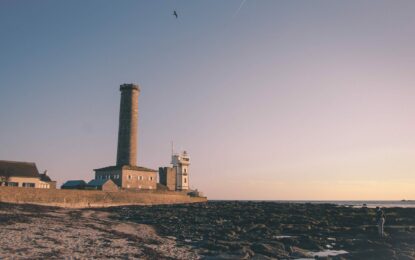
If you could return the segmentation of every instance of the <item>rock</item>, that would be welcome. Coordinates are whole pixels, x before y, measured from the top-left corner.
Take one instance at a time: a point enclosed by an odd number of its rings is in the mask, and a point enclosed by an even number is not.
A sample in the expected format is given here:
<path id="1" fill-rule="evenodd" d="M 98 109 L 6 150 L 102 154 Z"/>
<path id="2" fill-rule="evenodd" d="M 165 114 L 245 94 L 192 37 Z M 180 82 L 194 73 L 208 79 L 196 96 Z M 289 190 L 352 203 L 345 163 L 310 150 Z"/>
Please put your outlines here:
<path id="1" fill-rule="evenodd" d="M 230 241 L 218 240 L 217 239 L 216 244 L 219 244 L 225 247 L 230 249 L 231 250 L 239 250 L 243 248 L 244 247 L 241 242 L 235 241 Z"/>
<path id="2" fill-rule="evenodd" d="M 292 246 L 289 250 L 290 256 L 296 258 L 313 258 L 312 254 L 308 251 L 300 248 L 299 247 Z"/>
<path id="3" fill-rule="evenodd" d="M 285 250 L 285 248 L 283 244 L 281 246 L 281 243 L 272 245 L 263 243 L 255 243 L 251 245 L 251 249 L 257 254 L 261 254 L 272 257 L 286 257 L 289 255 L 288 254 Z"/>
<path id="4" fill-rule="evenodd" d="M 374 249 L 361 250 L 358 252 L 351 253 L 350 256 L 354 259 L 396 259 L 396 253 L 394 250 L 385 248 L 387 249 L 380 249 L 372 250 Z"/>
<path id="5" fill-rule="evenodd" d="M 399 260 L 413 260 L 415 257 L 415 256 L 412 256 L 404 254 L 399 254 L 398 257 Z"/>
<path id="6" fill-rule="evenodd" d="M 301 247 L 309 250 L 313 250 L 318 251 L 323 249 L 323 248 L 319 242 L 314 238 L 310 236 L 302 236 L 298 238 L 299 243 L 299 247 L 300 245 Z"/>
<path id="7" fill-rule="evenodd" d="M 278 258 L 274 258 L 259 254 L 256 254 L 255 256 L 250 259 L 255 260 L 273 260 Z"/>
<path id="8" fill-rule="evenodd" d="M 200 259 L 207 260 L 226 260 L 243 259 L 249 259 L 249 255 L 245 254 L 244 255 L 240 255 L 236 254 L 237 255 L 230 253 L 223 253 L 213 256 L 205 256 Z"/>
<path id="9" fill-rule="evenodd" d="M 246 252 L 250 256 L 264 259 L 273 257 L 278 258 L 287 258 L 305 255 L 307 250 L 316 252 L 325 249 L 327 244 L 335 249 L 342 249 L 348 251 L 350 255 L 331 257 L 331 259 L 353 258 L 360 259 L 374 259 L 379 256 L 377 252 L 382 251 L 386 256 L 398 259 L 408 257 L 415 259 L 415 227 L 415 208 L 391 208 L 386 210 L 387 222 L 385 228 L 389 236 L 384 239 L 379 239 L 374 221 L 375 217 L 374 209 L 364 209 L 339 206 L 331 204 L 255 202 L 249 201 L 216 201 L 206 203 L 186 205 L 170 205 L 143 207 L 138 206 L 118 207 L 103 209 L 112 213 L 120 219 L 128 213 L 129 221 L 145 224 L 153 225 L 162 236 L 176 236 L 178 244 L 186 244 L 184 239 L 192 239 L 191 244 L 197 249 L 212 256 L 220 255 L 224 258 L 230 255 L 244 257 Z M 294 237 L 276 238 L 283 235 L 290 235 Z M 329 238 L 336 237 L 335 245 Z M 360 254 L 365 257 L 352 257 Z M 277 242 L 282 244 L 273 244 Z"/>

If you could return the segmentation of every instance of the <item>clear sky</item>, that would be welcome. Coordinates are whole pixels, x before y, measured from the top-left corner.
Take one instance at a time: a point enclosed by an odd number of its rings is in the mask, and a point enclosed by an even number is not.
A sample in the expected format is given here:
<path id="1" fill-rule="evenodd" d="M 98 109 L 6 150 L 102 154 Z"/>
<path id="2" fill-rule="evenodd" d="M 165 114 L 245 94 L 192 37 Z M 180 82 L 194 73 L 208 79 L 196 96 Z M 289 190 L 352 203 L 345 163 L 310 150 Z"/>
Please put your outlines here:
<path id="1" fill-rule="evenodd" d="M 134 82 L 141 86 L 140 104 L 138 165 L 155 168 L 169 165 L 172 139 L 177 150 L 186 149 L 191 156 L 190 183 L 213 199 L 415 199 L 415 1 L 350 0 L 344 1 L 247 0 L 171 1 L 42 0 L 30 1 L 2 0 L 0 4 L 0 159 L 36 162 L 40 171 L 47 169 L 50 175 L 61 183 L 66 179 L 93 179 L 93 169 L 115 164 L 120 92 L 119 84 Z M 179 13 L 178 20 L 172 14 L 174 8 Z"/>

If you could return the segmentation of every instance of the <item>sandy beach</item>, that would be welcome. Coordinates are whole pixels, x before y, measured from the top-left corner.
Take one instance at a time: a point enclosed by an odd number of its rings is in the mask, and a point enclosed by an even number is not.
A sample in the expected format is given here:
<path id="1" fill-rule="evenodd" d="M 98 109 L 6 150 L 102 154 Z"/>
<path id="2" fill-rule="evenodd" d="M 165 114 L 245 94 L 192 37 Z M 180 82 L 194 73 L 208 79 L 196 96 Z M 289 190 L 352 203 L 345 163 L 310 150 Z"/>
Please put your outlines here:
<path id="1" fill-rule="evenodd" d="M 33 259 L 54 259 L 68 257 L 94 259 L 313 259 L 415 259 L 415 208 L 385 208 L 387 222 L 385 228 L 386 238 L 379 238 L 374 223 L 374 209 L 339 206 L 328 204 L 303 204 L 263 202 L 209 202 L 189 205 L 130 206 L 99 209 L 65 209 L 30 205 L 0 204 L 1 227 L 0 232 L 0 258 Z"/>

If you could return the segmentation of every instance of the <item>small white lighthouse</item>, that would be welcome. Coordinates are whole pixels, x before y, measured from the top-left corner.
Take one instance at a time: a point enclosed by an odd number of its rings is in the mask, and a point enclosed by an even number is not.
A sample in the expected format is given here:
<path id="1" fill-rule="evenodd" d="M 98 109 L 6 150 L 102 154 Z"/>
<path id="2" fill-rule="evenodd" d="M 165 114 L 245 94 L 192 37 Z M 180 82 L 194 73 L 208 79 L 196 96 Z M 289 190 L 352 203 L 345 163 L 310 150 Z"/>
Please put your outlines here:
<path id="1" fill-rule="evenodd" d="M 190 163 L 190 159 L 186 151 L 184 151 L 180 154 L 173 154 L 172 156 L 172 160 L 173 168 L 176 174 L 176 190 L 188 190 L 189 188 L 189 184 L 188 171 Z"/>

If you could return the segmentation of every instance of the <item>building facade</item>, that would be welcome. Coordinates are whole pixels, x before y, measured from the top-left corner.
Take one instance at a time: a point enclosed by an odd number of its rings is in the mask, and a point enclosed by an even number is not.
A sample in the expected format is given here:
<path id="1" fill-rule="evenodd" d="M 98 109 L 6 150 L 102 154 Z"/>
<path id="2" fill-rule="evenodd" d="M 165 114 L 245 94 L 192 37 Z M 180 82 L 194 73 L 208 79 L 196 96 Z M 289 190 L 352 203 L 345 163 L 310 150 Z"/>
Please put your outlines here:
<path id="1" fill-rule="evenodd" d="M 116 184 L 120 187 L 126 189 L 134 189 L 138 190 L 145 189 L 152 190 L 157 189 L 157 171 L 147 168 L 137 166 L 126 165 L 122 166 L 113 166 L 97 169 L 95 169 L 95 180 L 101 180 L 110 179 Z"/>
<path id="2" fill-rule="evenodd" d="M 190 158 L 187 152 L 185 151 L 180 154 L 173 154 L 171 163 L 173 167 L 159 167 L 159 174 L 160 184 L 166 186 L 168 190 L 176 190 L 180 191 L 185 190 L 189 190 L 189 172 Z"/>
<path id="3" fill-rule="evenodd" d="M 0 186 L 24 187 L 27 188 L 43 188 L 45 189 L 56 188 L 56 182 L 52 181 L 49 176 L 46 175 L 46 171 L 44 174 L 39 174 L 38 170 L 35 163 L 30 162 L 26 162 L 8 161 L 0 160 Z"/>
<path id="4" fill-rule="evenodd" d="M 172 161 L 173 169 L 175 170 L 176 174 L 176 190 L 188 190 L 189 188 L 189 170 L 190 160 L 189 156 L 186 151 L 184 151 L 180 154 L 174 154 L 172 157 Z"/>

